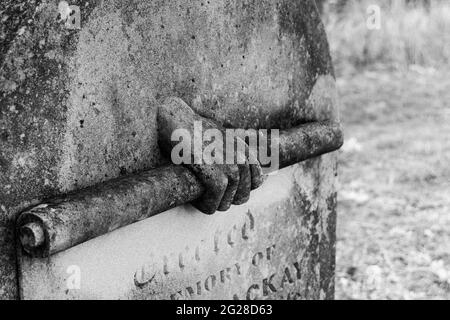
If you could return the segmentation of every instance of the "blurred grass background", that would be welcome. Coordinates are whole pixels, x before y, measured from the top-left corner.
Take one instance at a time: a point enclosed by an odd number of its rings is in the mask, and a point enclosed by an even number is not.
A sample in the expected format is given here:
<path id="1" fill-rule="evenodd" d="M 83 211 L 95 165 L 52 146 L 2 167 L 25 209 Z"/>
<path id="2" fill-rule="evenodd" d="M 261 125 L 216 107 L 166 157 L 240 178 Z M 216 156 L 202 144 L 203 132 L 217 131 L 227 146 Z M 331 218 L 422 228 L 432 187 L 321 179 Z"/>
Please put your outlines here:
<path id="1" fill-rule="evenodd" d="M 340 171 L 336 290 L 336 299 L 450 299 L 450 1 L 428 0 L 346 0 L 318 0 L 323 6 L 323 16 L 335 65 L 338 89 L 341 97 L 341 119 L 345 127 L 346 142 L 340 153 Z M 381 29 L 369 30 L 366 23 L 368 16 L 367 7 L 377 4 L 381 9 Z"/>
<path id="2" fill-rule="evenodd" d="M 371 66 L 386 66 L 397 69 L 405 69 L 412 65 L 417 65 L 438 68 L 449 65 L 450 61 L 450 1 L 426 0 L 393 0 L 389 1 L 371 0 L 328 0 L 323 5 L 323 15 L 330 41 L 331 49 L 334 55 L 334 60 L 338 73 L 367 68 Z M 368 30 L 366 22 L 368 17 L 367 8 L 372 5 L 378 5 L 381 10 L 381 30 Z"/>

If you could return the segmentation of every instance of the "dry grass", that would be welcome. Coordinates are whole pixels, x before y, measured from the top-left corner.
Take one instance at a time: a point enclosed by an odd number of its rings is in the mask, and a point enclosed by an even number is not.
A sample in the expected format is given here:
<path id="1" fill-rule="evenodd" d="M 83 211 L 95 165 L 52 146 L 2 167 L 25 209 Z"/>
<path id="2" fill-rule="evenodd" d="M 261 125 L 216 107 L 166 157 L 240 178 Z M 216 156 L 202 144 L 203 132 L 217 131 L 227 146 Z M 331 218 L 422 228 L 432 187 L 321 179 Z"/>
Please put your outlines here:
<path id="1" fill-rule="evenodd" d="M 397 73 L 381 71 L 365 72 L 338 80 L 343 102 L 342 114 L 347 142 L 341 153 L 340 172 L 336 294 L 337 299 L 450 299 L 450 93 L 450 74 L 436 71 L 417 72 Z"/>
<path id="2" fill-rule="evenodd" d="M 420 8 L 408 9 L 399 5 L 394 11 L 384 14 L 383 28 L 379 31 L 368 31 L 362 18 L 365 8 L 353 6 L 339 18 L 327 18 L 330 39 L 338 69 L 338 85 L 342 102 L 342 118 L 345 127 L 346 143 L 341 152 L 340 173 L 336 292 L 336 299 L 450 299 L 450 106 L 449 35 L 450 3 L 442 8 L 432 7 L 429 13 Z M 362 14 L 355 17 L 356 10 Z"/>
<path id="3" fill-rule="evenodd" d="M 398 69 L 404 69 L 413 64 L 438 68 L 450 65 L 450 1 L 432 1 L 429 10 L 421 6 L 413 7 L 405 5 L 405 0 L 386 1 L 376 0 L 348 0 L 347 6 L 343 13 L 337 15 L 330 6 L 326 10 L 324 17 L 332 51 L 338 73 L 344 72 L 354 68 L 358 69 L 373 65 L 381 65 L 388 66 Z M 381 6 L 381 30 L 368 30 L 366 22 L 368 17 L 367 10 L 368 6 L 375 4 Z"/>

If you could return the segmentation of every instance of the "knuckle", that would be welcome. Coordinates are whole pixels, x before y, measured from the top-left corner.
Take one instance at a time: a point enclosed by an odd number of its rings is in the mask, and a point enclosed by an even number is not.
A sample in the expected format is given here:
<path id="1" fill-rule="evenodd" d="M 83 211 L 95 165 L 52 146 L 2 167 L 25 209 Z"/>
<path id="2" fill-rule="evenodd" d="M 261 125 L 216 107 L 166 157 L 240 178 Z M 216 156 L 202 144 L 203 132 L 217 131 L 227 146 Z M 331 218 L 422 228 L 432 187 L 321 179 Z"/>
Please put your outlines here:
<path id="1" fill-rule="evenodd" d="M 226 190 L 228 183 L 228 179 L 226 175 L 220 175 L 215 181 L 215 187 L 217 188 L 218 192 L 218 193 L 222 193 Z"/>
<path id="2" fill-rule="evenodd" d="M 220 200 L 220 199 L 223 195 L 227 187 L 228 183 L 228 179 L 225 175 L 221 174 L 207 179 L 204 178 L 202 182 L 205 186 L 207 190 L 205 191 L 209 194 L 209 198 L 213 198 L 216 201 Z"/>
<path id="3" fill-rule="evenodd" d="M 240 175 L 240 171 L 238 166 L 236 165 L 231 165 L 229 169 L 229 181 L 235 183 L 239 182 Z"/>
<path id="4" fill-rule="evenodd" d="M 239 166 L 241 177 L 246 178 L 248 178 L 250 174 L 250 167 L 248 163 L 244 164 Z"/>

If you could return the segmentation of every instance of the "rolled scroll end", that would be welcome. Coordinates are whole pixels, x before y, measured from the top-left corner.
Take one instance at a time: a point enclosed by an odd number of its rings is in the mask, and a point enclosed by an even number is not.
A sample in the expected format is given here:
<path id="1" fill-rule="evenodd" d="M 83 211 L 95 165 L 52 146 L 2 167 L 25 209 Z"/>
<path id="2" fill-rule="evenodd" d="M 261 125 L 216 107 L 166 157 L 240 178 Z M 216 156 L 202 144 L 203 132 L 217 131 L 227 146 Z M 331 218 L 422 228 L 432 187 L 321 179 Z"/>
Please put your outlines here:
<path id="1" fill-rule="evenodd" d="M 34 253 L 36 249 L 42 247 L 45 243 L 45 232 L 43 226 L 40 224 L 35 222 L 31 222 L 24 225 L 19 228 L 19 238 L 23 248 L 27 253 L 32 254 Z"/>
<path id="2" fill-rule="evenodd" d="M 19 254 L 25 254 L 34 258 L 47 258 L 50 254 L 50 250 L 51 240 L 54 235 L 50 233 L 52 229 L 48 228 L 50 219 L 46 216 L 51 213 L 55 214 L 53 210 L 49 210 L 49 204 L 44 203 L 21 213 L 16 220 L 16 230 L 15 228 L 17 243 L 17 249 L 20 249 Z"/>
<path id="3" fill-rule="evenodd" d="M 45 240 L 45 236 L 44 231 L 41 225 L 37 223 L 32 222 L 25 225 L 20 228 L 20 240 L 23 246 L 34 248 L 38 247 L 43 244 Z"/>

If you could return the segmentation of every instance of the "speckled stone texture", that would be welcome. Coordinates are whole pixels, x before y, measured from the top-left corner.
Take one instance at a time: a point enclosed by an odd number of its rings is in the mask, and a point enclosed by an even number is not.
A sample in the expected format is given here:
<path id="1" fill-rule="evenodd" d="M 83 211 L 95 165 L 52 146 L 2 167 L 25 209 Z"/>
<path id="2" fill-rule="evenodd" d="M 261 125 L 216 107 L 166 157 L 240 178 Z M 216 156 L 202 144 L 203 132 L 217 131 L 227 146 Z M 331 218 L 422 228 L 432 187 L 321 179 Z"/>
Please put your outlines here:
<path id="1" fill-rule="evenodd" d="M 179 96 L 202 115 L 216 119 L 226 126 L 252 128 L 276 127 L 287 128 L 305 121 L 318 120 L 336 116 L 333 72 L 326 37 L 313 0 L 189 1 L 180 0 L 70 1 L 81 10 L 81 30 L 69 30 L 58 19 L 58 1 L 32 0 L 3 0 L 0 5 L 2 23 L 0 29 L 0 299 L 17 299 L 16 263 L 13 234 L 14 221 L 20 211 L 49 197 L 95 184 L 122 175 L 159 166 L 162 160 L 157 144 L 156 108 L 161 100 L 169 96 Z M 321 286 L 326 288 L 327 296 L 332 297 L 332 281 L 334 234 L 334 223 L 327 223 L 328 240 L 321 260 L 328 265 Z M 334 221 L 335 199 L 330 197 L 327 204 L 334 212 L 329 220 Z"/>

